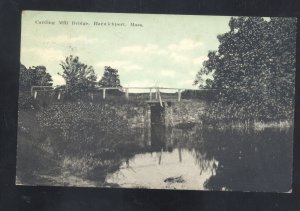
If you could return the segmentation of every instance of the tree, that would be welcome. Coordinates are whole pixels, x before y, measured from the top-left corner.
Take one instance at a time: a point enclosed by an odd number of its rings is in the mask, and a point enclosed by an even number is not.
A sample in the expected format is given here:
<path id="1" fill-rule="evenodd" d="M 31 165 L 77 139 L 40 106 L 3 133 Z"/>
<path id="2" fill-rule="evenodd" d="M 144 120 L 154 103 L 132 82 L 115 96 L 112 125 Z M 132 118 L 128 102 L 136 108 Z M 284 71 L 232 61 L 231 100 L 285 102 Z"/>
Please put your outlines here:
<path id="1" fill-rule="evenodd" d="M 203 62 L 203 66 L 198 73 L 196 77 L 195 84 L 201 86 L 202 74 L 213 74 L 213 80 L 206 81 L 206 87 L 220 90 L 219 99 L 219 105 L 227 105 L 230 114 L 236 114 L 245 118 L 260 119 L 284 118 L 293 113 L 294 97 L 294 89 L 296 54 L 296 18 L 271 18 L 268 22 L 264 18 L 256 17 L 240 17 L 231 19 L 229 23 L 230 31 L 217 37 L 220 43 L 218 50 L 209 52 L 207 61 Z"/>
<path id="2" fill-rule="evenodd" d="M 99 80 L 99 85 L 102 87 L 121 87 L 120 82 L 118 71 L 117 69 L 114 69 L 109 66 L 105 66 L 104 74 L 103 75 L 100 81 Z"/>
<path id="3" fill-rule="evenodd" d="M 32 86 L 52 86 L 52 78 L 51 76 L 47 71 L 46 67 L 41 65 L 37 66 L 33 66 L 28 69 L 22 64 L 20 65 L 20 69 L 19 86 L 21 91 L 30 91 Z"/>
<path id="4" fill-rule="evenodd" d="M 92 66 L 89 66 L 79 61 L 79 57 L 77 56 L 69 55 L 71 56 L 66 57 L 65 61 L 61 61 L 60 65 L 63 69 L 63 74 L 57 73 L 63 77 L 66 83 L 66 92 L 69 96 L 74 97 L 78 97 L 81 93 L 94 90 L 97 78 L 97 77 Z"/>

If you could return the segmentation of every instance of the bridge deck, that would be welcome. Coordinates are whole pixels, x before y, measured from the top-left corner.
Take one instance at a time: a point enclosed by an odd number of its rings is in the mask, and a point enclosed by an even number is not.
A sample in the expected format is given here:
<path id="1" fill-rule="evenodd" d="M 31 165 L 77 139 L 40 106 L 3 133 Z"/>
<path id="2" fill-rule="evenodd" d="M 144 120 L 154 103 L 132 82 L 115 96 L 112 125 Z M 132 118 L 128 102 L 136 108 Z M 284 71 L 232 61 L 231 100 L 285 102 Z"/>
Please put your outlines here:
<path id="1" fill-rule="evenodd" d="M 178 99 L 162 99 L 161 103 L 162 102 L 163 103 L 174 103 L 178 102 Z M 159 103 L 161 102 L 158 100 L 147 100 L 144 102 L 152 104 L 153 102 L 153 104 L 158 103 Z M 181 99 L 180 102 L 191 102 L 191 100 L 189 99 Z"/>
<path id="2" fill-rule="evenodd" d="M 183 91 L 191 91 L 194 93 L 195 91 L 199 92 L 206 91 L 213 91 L 213 89 L 193 89 L 175 88 L 153 87 L 96 87 L 96 89 L 92 91 L 86 93 L 87 96 L 93 100 L 100 97 L 104 100 L 110 97 L 110 91 L 111 93 L 114 89 L 117 93 L 112 96 L 122 99 L 124 96 L 127 100 L 142 101 L 153 104 L 160 103 L 161 107 L 165 103 L 171 103 L 183 101 L 183 102 L 187 102 L 191 100 L 182 99 L 182 95 Z M 57 96 L 56 95 L 57 100 L 61 100 L 62 96 L 65 94 L 66 90 L 59 88 L 55 89 L 51 86 L 31 86 L 31 95 L 36 99 L 38 95 L 38 92 L 55 92 Z M 145 92 L 141 93 L 130 92 L 130 88 L 132 90 L 138 89 L 145 90 Z M 163 92 L 160 90 L 172 90 L 175 92 Z"/>

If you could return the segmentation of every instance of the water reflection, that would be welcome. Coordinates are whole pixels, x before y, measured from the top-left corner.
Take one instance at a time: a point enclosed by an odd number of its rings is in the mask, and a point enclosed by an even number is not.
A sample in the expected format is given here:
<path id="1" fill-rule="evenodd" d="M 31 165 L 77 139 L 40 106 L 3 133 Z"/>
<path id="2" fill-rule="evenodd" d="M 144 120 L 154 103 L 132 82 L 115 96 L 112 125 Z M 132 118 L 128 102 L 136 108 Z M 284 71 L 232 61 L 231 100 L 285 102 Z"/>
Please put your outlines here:
<path id="1" fill-rule="evenodd" d="M 120 187 L 139 188 L 178 189 L 207 190 L 259 191 L 270 192 L 287 192 L 291 190 L 292 176 L 292 159 L 293 139 L 292 128 L 281 129 L 277 128 L 270 128 L 259 130 L 249 129 L 245 130 L 239 129 L 232 129 L 222 130 L 202 127 L 204 126 L 193 122 L 184 122 L 174 125 L 166 124 L 165 107 L 157 106 L 151 106 L 151 113 L 151 131 L 150 135 L 140 135 L 136 132 L 136 143 L 140 143 L 140 149 L 129 155 L 123 160 L 118 170 L 107 174 L 105 180 L 107 184 L 113 184 Z"/>
<path id="2" fill-rule="evenodd" d="M 201 152 L 206 152 L 208 157 L 213 157 L 220 162 L 215 175 L 205 182 L 204 188 L 212 190 L 224 190 L 255 191 L 286 192 L 291 190 L 292 176 L 292 130 L 266 129 L 260 132 L 250 131 L 246 132 L 238 131 L 203 131 L 204 141 L 198 149 Z"/>
<path id="3" fill-rule="evenodd" d="M 194 125 L 191 127 L 185 127 L 181 126 L 171 127 L 164 127 L 160 135 L 151 136 L 150 146 L 146 146 L 138 153 L 126 158 L 117 171 L 111 173 L 106 176 L 106 182 L 112 184 L 116 184 L 121 187 L 138 188 L 179 189 L 210 190 L 262 191 L 288 192 L 291 188 L 292 168 L 292 129 L 283 130 L 275 129 L 267 129 L 260 131 L 223 130 L 205 129 L 198 125 Z"/>
<path id="4" fill-rule="evenodd" d="M 165 189 L 163 188 L 172 189 L 192 189 L 199 190 L 204 189 L 204 184 L 206 180 L 215 174 L 218 163 L 215 159 L 211 160 L 203 160 L 202 165 L 198 165 L 195 159 L 195 152 L 187 149 L 183 149 L 176 148 L 172 152 L 164 151 L 150 153 L 150 152 L 135 155 L 129 162 L 124 162 L 118 171 L 106 177 L 106 182 L 118 184 L 119 186 L 129 188 L 144 188 Z"/>

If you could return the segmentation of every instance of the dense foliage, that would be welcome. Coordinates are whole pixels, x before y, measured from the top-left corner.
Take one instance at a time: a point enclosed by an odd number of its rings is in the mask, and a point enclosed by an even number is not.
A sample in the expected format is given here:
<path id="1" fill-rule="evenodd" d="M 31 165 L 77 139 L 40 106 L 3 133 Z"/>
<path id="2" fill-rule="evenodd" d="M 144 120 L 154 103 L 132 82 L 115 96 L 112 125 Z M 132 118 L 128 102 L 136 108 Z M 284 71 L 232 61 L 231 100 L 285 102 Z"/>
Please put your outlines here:
<path id="1" fill-rule="evenodd" d="M 112 68 L 109 66 L 105 66 L 104 74 L 103 75 L 100 81 L 99 80 L 99 85 L 102 87 L 121 87 L 118 71 L 117 69 Z"/>
<path id="2" fill-rule="evenodd" d="M 51 146 L 56 154 L 61 166 L 62 171 L 85 178 L 102 181 L 106 175 L 106 171 L 112 171 L 120 165 L 124 157 L 129 157 L 134 152 L 140 148 L 135 138 L 136 135 L 128 123 L 128 115 L 130 115 L 130 106 L 114 106 L 108 103 L 102 104 L 93 104 L 81 101 L 79 102 L 68 102 L 52 104 L 49 106 L 36 112 L 37 121 L 42 133 L 46 133 L 51 134 Z"/>
<path id="3" fill-rule="evenodd" d="M 51 76 L 47 71 L 45 66 L 40 66 L 42 65 L 30 67 L 28 69 L 23 65 L 21 63 L 20 67 L 19 86 L 20 91 L 30 91 L 32 86 L 52 86 L 52 78 Z"/>
<path id="4" fill-rule="evenodd" d="M 126 118 L 118 115 L 115 108 L 106 104 L 93 104 L 82 102 L 76 103 L 54 104 L 43 110 L 38 114 L 38 118 L 43 128 L 44 127 L 50 129 L 59 133 L 62 138 L 61 143 L 66 145 L 62 154 L 68 153 L 69 154 L 82 154 L 94 152 L 93 149 L 97 148 L 99 152 L 109 145 L 110 147 L 117 142 L 123 139 L 128 127 Z"/>
<path id="5" fill-rule="evenodd" d="M 66 92 L 68 96 L 73 97 L 77 97 L 81 94 L 79 93 L 90 91 L 94 89 L 96 83 L 97 77 L 92 66 L 89 66 L 79 61 L 79 57 L 71 55 L 67 57 L 66 58 L 64 62 L 63 60 L 60 64 L 64 72 L 60 75 L 65 79 L 66 85 Z"/>
<path id="6" fill-rule="evenodd" d="M 217 37 L 220 43 L 218 51 L 212 51 L 208 53 L 208 60 L 203 63 L 202 69 L 198 72 L 195 83 L 202 87 L 215 89 L 219 91 L 218 98 L 219 100 L 211 107 L 211 111 L 217 115 L 221 114 L 228 117 L 233 118 L 273 120 L 277 120 L 291 118 L 293 114 L 294 100 L 294 86 L 296 66 L 296 18 L 270 18 L 269 22 L 266 19 L 258 17 L 240 17 L 231 19 L 229 23 L 230 31 Z M 202 74 L 213 74 L 213 80 L 210 79 L 206 80 L 206 84 L 203 86 Z"/>

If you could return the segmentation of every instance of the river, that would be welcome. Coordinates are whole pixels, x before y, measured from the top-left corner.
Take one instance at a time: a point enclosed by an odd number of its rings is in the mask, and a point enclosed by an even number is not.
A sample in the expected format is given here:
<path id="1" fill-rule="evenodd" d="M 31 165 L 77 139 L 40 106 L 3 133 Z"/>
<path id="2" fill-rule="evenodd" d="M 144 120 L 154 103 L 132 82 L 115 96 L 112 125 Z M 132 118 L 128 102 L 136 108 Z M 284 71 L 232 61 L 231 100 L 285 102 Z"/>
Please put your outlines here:
<path id="1" fill-rule="evenodd" d="M 134 188 L 173 189 L 204 190 L 260 191 L 269 192 L 291 192 L 292 174 L 293 132 L 292 128 L 278 129 L 280 128 L 268 128 L 261 130 L 243 130 L 239 129 L 221 130 L 205 128 L 197 125 L 193 125 L 174 127 L 162 127 L 160 125 L 156 128 L 152 126 L 151 139 L 143 142 L 144 150 L 138 152 L 128 157 L 124 158 L 122 163 L 117 170 L 106 175 L 105 182 L 115 187 Z"/>

